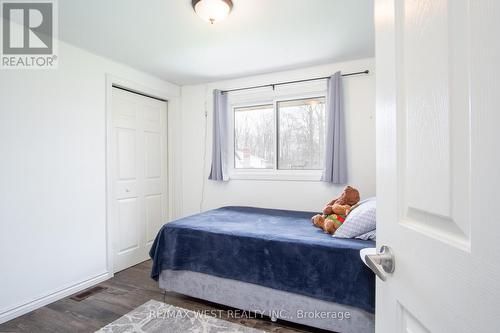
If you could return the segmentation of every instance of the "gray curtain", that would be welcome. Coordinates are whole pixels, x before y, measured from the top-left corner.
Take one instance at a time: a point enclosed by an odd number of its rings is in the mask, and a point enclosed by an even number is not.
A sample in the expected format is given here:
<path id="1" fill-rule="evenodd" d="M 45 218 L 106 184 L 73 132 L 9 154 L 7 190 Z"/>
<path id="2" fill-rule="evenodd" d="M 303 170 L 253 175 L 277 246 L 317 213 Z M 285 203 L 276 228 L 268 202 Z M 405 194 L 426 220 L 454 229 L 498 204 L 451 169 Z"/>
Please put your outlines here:
<path id="1" fill-rule="evenodd" d="M 213 90 L 213 129 L 212 152 L 212 160 L 211 171 L 209 177 L 210 180 L 221 181 L 228 181 L 227 162 L 227 148 L 228 144 L 227 123 L 227 94 L 223 94 L 220 90 Z"/>
<path id="2" fill-rule="evenodd" d="M 343 106 L 342 77 L 340 71 L 338 71 L 328 79 L 326 118 L 326 131 L 325 154 L 325 159 L 324 174 L 321 180 L 335 184 L 345 184 L 347 181 L 347 165 L 345 139 L 345 128 Z"/>

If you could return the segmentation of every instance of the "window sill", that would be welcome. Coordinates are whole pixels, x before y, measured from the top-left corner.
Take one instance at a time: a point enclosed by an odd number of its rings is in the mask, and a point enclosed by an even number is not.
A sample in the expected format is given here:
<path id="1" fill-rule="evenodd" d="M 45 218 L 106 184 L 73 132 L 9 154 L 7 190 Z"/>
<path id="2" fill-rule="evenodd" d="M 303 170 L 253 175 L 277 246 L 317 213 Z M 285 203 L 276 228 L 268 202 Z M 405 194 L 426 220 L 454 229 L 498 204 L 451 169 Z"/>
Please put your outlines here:
<path id="1" fill-rule="evenodd" d="M 256 172 L 252 171 L 244 172 L 240 171 L 231 173 L 229 177 L 231 181 L 232 180 L 255 180 L 278 181 L 312 181 L 317 182 L 321 181 L 322 171 L 303 171 L 302 170 L 298 171 L 286 172 L 282 171 L 278 172 L 274 171 L 270 172 Z"/>

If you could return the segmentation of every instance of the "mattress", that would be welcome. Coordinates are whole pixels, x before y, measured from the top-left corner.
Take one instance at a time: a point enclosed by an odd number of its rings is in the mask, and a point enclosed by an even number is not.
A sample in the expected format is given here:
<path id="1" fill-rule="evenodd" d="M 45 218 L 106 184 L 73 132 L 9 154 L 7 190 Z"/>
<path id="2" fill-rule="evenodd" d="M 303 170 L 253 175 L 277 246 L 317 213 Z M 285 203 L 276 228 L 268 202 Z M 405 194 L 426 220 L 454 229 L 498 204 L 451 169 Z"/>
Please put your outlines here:
<path id="1" fill-rule="evenodd" d="M 160 275 L 159 282 L 160 288 L 178 293 L 243 310 L 267 316 L 273 319 L 278 319 L 336 332 L 349 333 L 373 333 L 375 329 L 375 315 L 358 308 L 325 301 L 297 294 L 265 287 L 253 284 L 196 272 L 177 270 L 163 270 Z"/>
<path id="2" fill-rule="evenodd" d="M 312 226 L 310 220 L 313 213 L 248 207 L 224 207 L 176 220 L 164 225 L 158 234 L 151 248 L 150 255 L 153 260 L 151 276 L 157 281 L 162 270 L 187 270 L 259 285 L 271 288 L 356 307 L 374 313 L 375 285 L 374 275 L 359 259 L 359 250 L 368 247 L 374 247 L 374 242 L 350 239 L 337 239 Z"/>

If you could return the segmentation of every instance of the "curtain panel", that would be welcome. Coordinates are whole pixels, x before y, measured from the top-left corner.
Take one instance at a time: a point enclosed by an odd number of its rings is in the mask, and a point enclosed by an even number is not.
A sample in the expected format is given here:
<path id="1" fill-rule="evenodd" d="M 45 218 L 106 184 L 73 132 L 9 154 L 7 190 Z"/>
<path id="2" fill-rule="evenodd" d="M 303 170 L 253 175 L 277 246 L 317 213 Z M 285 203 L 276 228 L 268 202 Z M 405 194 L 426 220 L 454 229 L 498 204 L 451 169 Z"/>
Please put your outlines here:
<path id="1" fill-rule="evenodd" d="M 339 70 L 328 79 L 327 94 L 326 119 L 326 136 L 324 172 L 322 177 L 322 181 L 337 184 L 347 184 L 347 162 L 346 153 L 345 130 L 345 123 L 343 107 L 342 77 Z"/>
<path id="2" fill-rule="evenodd" d="M 219 181 L 228 181 L 227 162 L 228 134 L 227 128 L 228 114 L 227 96 L 228 95 L 219 90 L 213 90 L 213 123 L 212 158 L 211 171 L 209 177 L 210 180 Z"/>

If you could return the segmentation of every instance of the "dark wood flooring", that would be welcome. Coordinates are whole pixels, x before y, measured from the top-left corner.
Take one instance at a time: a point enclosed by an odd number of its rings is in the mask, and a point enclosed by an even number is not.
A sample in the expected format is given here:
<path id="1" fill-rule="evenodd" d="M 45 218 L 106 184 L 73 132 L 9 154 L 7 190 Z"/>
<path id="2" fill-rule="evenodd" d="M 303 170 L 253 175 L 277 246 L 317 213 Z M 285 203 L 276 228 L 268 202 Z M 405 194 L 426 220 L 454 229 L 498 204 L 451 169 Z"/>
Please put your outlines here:
<path id="1" fill-rule="evenodd" d="M 152 261 L 147 261 L 118 273 L 112 278 L 98 285 L 108 288 L 106 290 L 96 293 L 81 301 L 75 301 L 68 297 L 55 302 L 24 315 L 8 322 L 0 325 L 0 332 L 33 332 L 40 333 L 49 332 L 53 333 L 66 332 L 76 333 L 81 332 L 93 332 L 115 320 L 142 304 L 152 299 L 163 301 L 163 291 L 159 289 L 156 281 L 152 280 L 149 276 Z M 217 309 L 222 310 L 222 319 L 271 332 L 325 332 L 307 327 L 280 321 L 273 323 L 267 318 L 254 318 L 234 319 L 226 313 L 230 308 L 174 293 L 166 293 L 166 302 L 172 305 L 192 310 L 206 310 Z"/>

